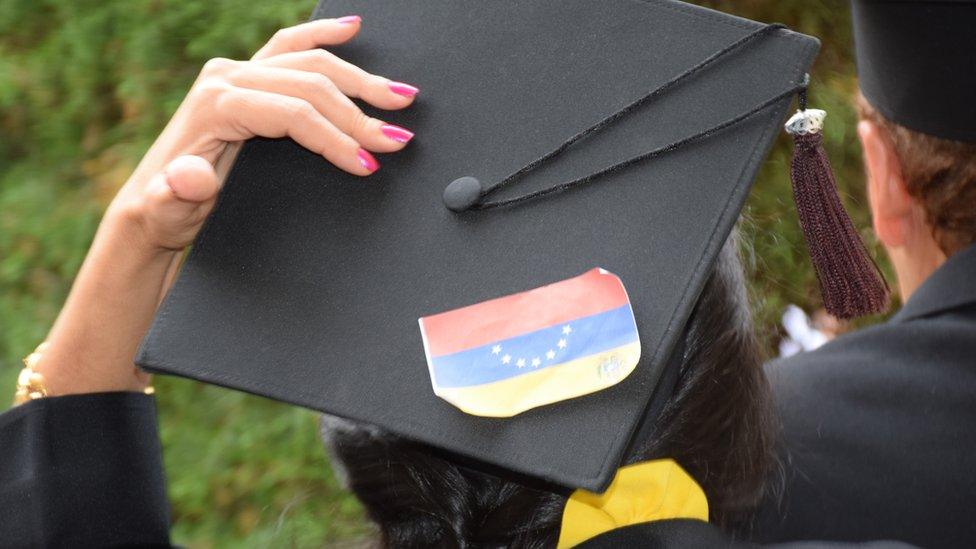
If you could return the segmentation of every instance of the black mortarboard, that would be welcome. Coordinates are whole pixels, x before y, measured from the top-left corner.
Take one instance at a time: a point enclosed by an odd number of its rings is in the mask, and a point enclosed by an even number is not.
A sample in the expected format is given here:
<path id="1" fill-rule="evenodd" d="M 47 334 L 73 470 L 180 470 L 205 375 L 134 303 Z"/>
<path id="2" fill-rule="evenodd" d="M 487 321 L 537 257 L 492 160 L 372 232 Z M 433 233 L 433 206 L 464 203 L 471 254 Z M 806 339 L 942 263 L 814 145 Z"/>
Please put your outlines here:
<path id="1" fill-rule="evenodd" d="M 962 141 L 976 141 L 976 61 L 976 2 L 969 0 L 907 1 L 853 0 L 853 17 L 859 84 L 866 99 L 886 118 L 910 129 L 946 139 Z"/>
<path id="2" fill-rule="evenodd" d="M 595 490 L 606 487 L 644 415 L 713 262 L 737 218 L 754 179 L 817 50 L 815 38 L 674 1 L 597 0 L 549 1 L 437 1 L 331 0 L 319 5 L 314 17 L 363 15 L 362 34 L 335 53 L 374 72 L 419 85 L 423 94 L 410 109 L 378 116 L 416 132 L 417 138 L 404 151 L 383 157 L 383 168 L 366 179 L 348 175 L 288 140 L 254 139 L 243 147 L 210 217 L 143 344 L 137 363 L 148 370 L 185 376 L 274 398 L 363 422 L 493 466 L 568 486 Z M 529 410 L 508 419 L 469 416 L 433 393 L 419 319 L 572 278 L 599 267 L 616 274 L 626 287 L 640 339 L 640 363 L 625 380 L 602 391 Z M 517 203 L 489 207 L 510 198 Z"/>

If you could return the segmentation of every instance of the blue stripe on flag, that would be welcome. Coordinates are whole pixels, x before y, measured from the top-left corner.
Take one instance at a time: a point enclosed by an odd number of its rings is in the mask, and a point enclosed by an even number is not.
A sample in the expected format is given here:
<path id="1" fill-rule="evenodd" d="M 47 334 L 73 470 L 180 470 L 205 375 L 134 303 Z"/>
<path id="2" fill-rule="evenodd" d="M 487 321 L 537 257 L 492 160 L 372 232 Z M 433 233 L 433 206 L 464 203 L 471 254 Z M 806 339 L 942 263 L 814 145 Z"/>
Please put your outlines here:
<path id="1" fill-rule="evenodd" d="M 564 363 L 638 341 L 638 335 L 630 305 L 628 304 L 614 309 L 471 349 L 430 359 L 437 385 L 445 388 L 472 386 L 501 380 Z"/>

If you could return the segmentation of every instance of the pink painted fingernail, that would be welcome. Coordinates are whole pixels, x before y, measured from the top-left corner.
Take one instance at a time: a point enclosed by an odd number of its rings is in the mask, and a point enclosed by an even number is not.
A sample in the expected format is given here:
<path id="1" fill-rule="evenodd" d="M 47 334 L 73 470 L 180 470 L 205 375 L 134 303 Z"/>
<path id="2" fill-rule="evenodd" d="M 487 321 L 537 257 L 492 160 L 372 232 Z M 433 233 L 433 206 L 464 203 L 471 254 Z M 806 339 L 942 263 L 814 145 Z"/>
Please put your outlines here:
<path id="1" fill-rule="evenodd" d="M 355 15 L 349 15 L 351 16 L 346 16 L 336 19 L 336 22 L 343 24 L 353 24 L 361 22 L 362 19 L 361 16 Z"/>
<path id="2" fill-rule="evenodd" d="M 380 166 L 377 160 L 367 151 L 361 148 L 356 152 L 359 159 L 361 165 L 371 173 L 379 169 Z"/>
<path id="3" fill-rule="evenodd" d="M 416 87 L 405 83 L 392 81 L 388 83 L 390 90 L 399 95 L 407 97 L 412 97 L 418 94 L 420 90 Z"/>
<path id="4" fill-rule="evenodd" d="M 414 137 L 414 133 L 404 128 L 394 125 L 386 124 L 381 127 L 381 131 L 387 138 L 400 143 L 407 143 Z"/>

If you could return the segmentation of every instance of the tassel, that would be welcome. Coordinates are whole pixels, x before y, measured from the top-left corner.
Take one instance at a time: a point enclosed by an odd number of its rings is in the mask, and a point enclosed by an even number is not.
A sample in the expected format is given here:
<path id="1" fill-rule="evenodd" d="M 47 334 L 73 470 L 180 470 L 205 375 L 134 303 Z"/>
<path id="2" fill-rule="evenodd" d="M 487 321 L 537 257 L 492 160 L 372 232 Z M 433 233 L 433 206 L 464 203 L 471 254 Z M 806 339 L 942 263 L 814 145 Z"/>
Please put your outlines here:
<path id="1" fill-rule="evenodd" d="M 834 178 L 822 141 L 822 130 L 825 111 L 806 108 L 805 93 L 801 92 L 800 109 L 786 124 L 786 131 L 793 136 L 795 145 L 791 168 L 794 197 L 803 233 L 820 285 L 825 308 L 833 316 L 845 319 L 884 312 L 889 306 L 890 289 L 859 236 L 839 197 Z"/>

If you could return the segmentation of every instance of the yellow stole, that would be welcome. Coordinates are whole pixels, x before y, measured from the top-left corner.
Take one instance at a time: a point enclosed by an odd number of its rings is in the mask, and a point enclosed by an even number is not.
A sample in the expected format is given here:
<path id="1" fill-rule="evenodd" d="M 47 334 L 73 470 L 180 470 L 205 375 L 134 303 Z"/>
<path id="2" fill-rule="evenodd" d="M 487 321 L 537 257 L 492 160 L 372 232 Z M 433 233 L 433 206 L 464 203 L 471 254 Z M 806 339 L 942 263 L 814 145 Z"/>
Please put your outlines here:
<path id="1" fill-rule="evenodd" d="M 603 533 L 626 526 L 658 520 L 671 519 L 689 519 L 708 520 L 708 503 L 704 492 L 694 479 L 672 459 L 662 459 L 632 465 L 620 468 L 608 489 L 602 495 L 580 489 L 574 492 L 567 502 L 563 513 L 561 530 L 557 548 L 561 549 L 574 546 Z"/>

